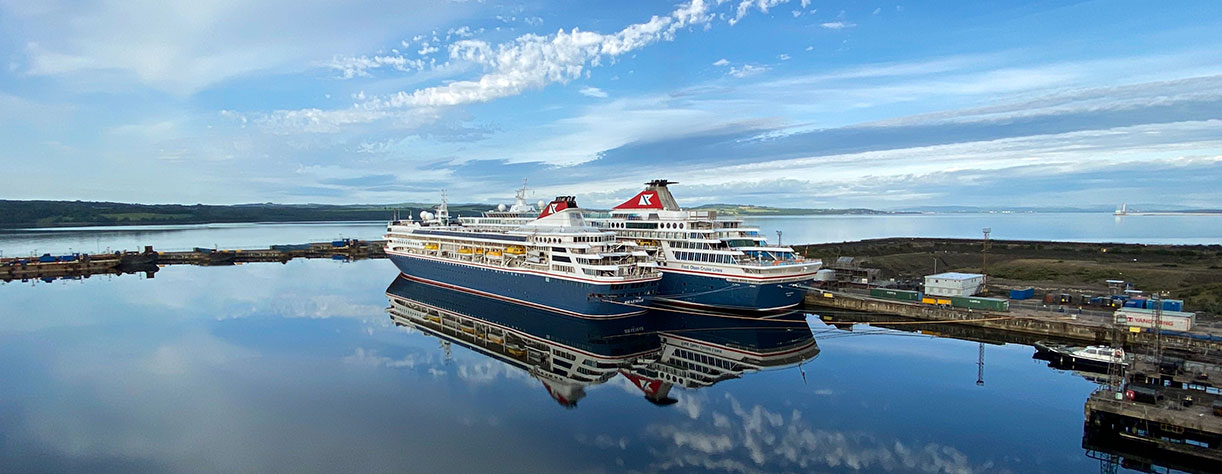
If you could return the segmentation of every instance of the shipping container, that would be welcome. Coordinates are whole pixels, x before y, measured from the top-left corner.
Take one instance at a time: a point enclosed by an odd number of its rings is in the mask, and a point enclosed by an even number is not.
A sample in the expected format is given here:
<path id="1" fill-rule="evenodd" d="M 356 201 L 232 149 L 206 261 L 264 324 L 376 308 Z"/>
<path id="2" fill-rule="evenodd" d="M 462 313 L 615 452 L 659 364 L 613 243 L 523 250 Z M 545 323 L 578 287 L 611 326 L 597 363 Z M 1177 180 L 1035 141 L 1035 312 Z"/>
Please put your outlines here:
<path id="1" fill-rule="evenodd" d="M 1166 300 L 1162 300 L 1163 305 L 1162 309 L 1165 311 L 1183 311 L 1183 300 L 1176 300 L 1168 299 Z"/>
<path id="2" fill-rule="evenodd" d="M 906 301 L 918 302 L 922 301 L 922 292 L 881 288 L 872 288 L 869 294 L 873 297 L 899 300 Z"/>
<path id="3" fill-rule="evenodd" d="M 1009 311 L 1009 301 L 1004 299 L 979 297 L 950 297 L 952 306 L 965 308 L 998 311 Z"/>
<path id="4" fill-rule="evenodd" d="M 1129 299 L 1124 301 L 1123 307 L 1128 308 L 1132 308 L 1145 309 L 1145 299 Z"/>
<path id="5" fill-rule="evenodd" d="M 309 250 L 312 246 L 309 244 L 279 244 L 277 245 L 273 245 L 270 247 L 272 250 L 285 251 L 300 251 Z"/>
<path id="6" fill-rule="evenodd" d="M 1032 298 L 1034 295 L 1034 288 L 1029 288 L 1025 289 L 1015 290 L 1010 290 L 1009 294 L 1009 298 L 1013 300 L 1023 300 Z"/>
<path id="7" fill-rule="evenodd" d="M 55 257 L 49 254 L 45 254 L 39 257 L 39 262 L 47 263 L 51 262 L 55 262 L 59 260 Z"/>
<path id="8" fill-rule="evenodd" d="M 1152 310 L 1133 308 L 1122 308 L 1114 313 L 1115 323 L 1132 327 L 1153 328 L 1156 316 L 1156 312 Z M 1180 331 L 1191 331 L 1195 322 L 1195 313 L 1174 311 L 1161 311 L 1158 317 L 1161 329 Z"/>

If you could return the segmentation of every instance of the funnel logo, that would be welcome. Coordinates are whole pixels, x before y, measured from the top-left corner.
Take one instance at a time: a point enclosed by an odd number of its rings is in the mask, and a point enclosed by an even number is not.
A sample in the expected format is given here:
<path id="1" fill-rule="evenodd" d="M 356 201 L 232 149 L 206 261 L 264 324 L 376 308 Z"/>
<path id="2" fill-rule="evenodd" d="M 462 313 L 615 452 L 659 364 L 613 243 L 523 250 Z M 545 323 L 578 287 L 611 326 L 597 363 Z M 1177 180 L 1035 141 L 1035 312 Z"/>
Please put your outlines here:
<path id="1" fill-rule="evenodd" d="M 552 203 L 548 205 L 548 209 L 547 214 L 553 214 L 558 211 L 557 210 L 556 208 L 558 206 L 554 203 Z"/>
<path id="2" fill-rule="evenodd" d="M 615 207 L 615 209 L 663 209 L 661 201 L 656 191 L 643 191 L 629 200 L 620 205 Z"/>

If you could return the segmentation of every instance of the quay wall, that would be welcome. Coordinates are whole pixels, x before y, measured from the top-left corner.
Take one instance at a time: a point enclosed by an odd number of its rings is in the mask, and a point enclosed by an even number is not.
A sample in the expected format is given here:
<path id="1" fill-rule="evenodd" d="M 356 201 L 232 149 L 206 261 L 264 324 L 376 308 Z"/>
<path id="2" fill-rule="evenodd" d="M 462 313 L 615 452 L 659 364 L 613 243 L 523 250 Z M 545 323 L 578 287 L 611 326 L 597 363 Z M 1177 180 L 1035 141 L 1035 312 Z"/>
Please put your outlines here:
<path id="1" fill-rule="evenodd" d="M 1015 315 L 1005 312 L 997 312 L 946 307 L 873 298 L 861 295 L 814 289 L 808 292 L 805 301 L 806 306 L 816 312 L 818 307 L 823 307 L 877 314 L 887 314 L 917 320 L 969 325 L 1034 336 L 1068 340 L 1089 344 L 1103 344 L 1112 342 L 1112 331 L 1110 327 L 1071 319 Z M 1217 354 L 1222 353 L 1222 343 L 1180 336 L 1162 335 L 1162 345 L 1198 352 Z M 1118 332 L 1122 345 L 1143 346 L 1155 344 L 1155 335 L 1151 333 Z"/>

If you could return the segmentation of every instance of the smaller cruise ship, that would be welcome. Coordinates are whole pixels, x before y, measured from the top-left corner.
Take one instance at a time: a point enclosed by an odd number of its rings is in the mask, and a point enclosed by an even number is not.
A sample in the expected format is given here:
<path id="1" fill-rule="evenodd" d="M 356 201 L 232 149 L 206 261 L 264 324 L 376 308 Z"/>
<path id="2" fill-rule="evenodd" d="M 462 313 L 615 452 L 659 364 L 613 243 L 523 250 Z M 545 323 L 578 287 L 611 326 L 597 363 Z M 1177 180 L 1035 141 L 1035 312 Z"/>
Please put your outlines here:
<path id="1" fill-rule="evenodd" d="M 668 405 L 676 401 L 668 395 L 672 388 L 697 389 L 711 386 L 722 381 L 742 377 L 746 374 L 795 366 L 816 358 L 821 350 L 805 322 L 805 314 L 797 311 L 769 318 L 729 319 L 658 310 L 659 319 L 678 331 L 659 330 L 660 350 L 634 361 L 631 367 L 619 371 L 644 393 L 646 399 L 657 405 Z"/>
<path id="2" fill-rule="evenodd" d="M 385 235 L 387 255 L 408 279 L 583 318 L 616 318 L 644 314 L 661 278 L 656 263 L 648 253 L 631 244 L 617 241 L 615 234 L 587 225 L 574 197 L 562 196 L 549 203 L 534 220 L 509 231 L 481 228 L 471 228 L 451 222 L 444 196 L 435 213 L 421 211 L 420 220 L 394 221 L 389 224 Z"/>
<path id="3" fill-rule="evenodd" d="M 658 260 L 663 277 L 655 300 L 665 304 L 703 308 L 715 311 L 772 312 L 781 311 L 799 305 L 822 263 L 819 259 L 806 260 L 788 247 L 769 245 L 758 229 L 745 226 L 740 219 L 719 218 L 715 211 L 681 210 L 667 186 L 676 183 L 664 180 L 646 182 L 646 189 L 613 209 L 608 216 L 591 217 L 590 221 L 600 228 L 615 232 L 621 241 L 637 243 Z"/>

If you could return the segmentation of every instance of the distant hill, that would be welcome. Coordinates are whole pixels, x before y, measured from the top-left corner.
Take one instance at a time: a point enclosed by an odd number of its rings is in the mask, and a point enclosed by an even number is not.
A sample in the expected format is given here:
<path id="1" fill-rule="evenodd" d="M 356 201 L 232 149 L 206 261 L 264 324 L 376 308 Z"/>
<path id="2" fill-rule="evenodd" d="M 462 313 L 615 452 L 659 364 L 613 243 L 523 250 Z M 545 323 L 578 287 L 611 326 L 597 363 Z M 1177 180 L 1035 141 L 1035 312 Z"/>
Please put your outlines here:
<path id="1" fill-rule="evenodd" d="M 884 211 L 862 208 L 834 209 L 806 208 L 787 208 L 733 204 L 707 204 L 693 208 L 697 210 L 714 210 L 719 213 L 746 216 L 786 216 L 809 215 L 874 215 L 911 214 L 915 212 L 895 211 Z"/>
<path id="2" fill-rule="evenodd" d="M 396 209 L 403 215 L 416 215 L 421 210 L 433 209 L 434 204 L 411 203 L 369 205 L 274 204 L 270 203 L 229 205 L 132 204 L 128 203 L 76 201 L 30 201 L 0 200 L 0 228 L 124 225 L 187 224 L 253 222 L 342 221 L 389 220 Z M 452 215 L 477 215 L 493 206 L 485 204 L 452 204 L 448 206 Z"/>

